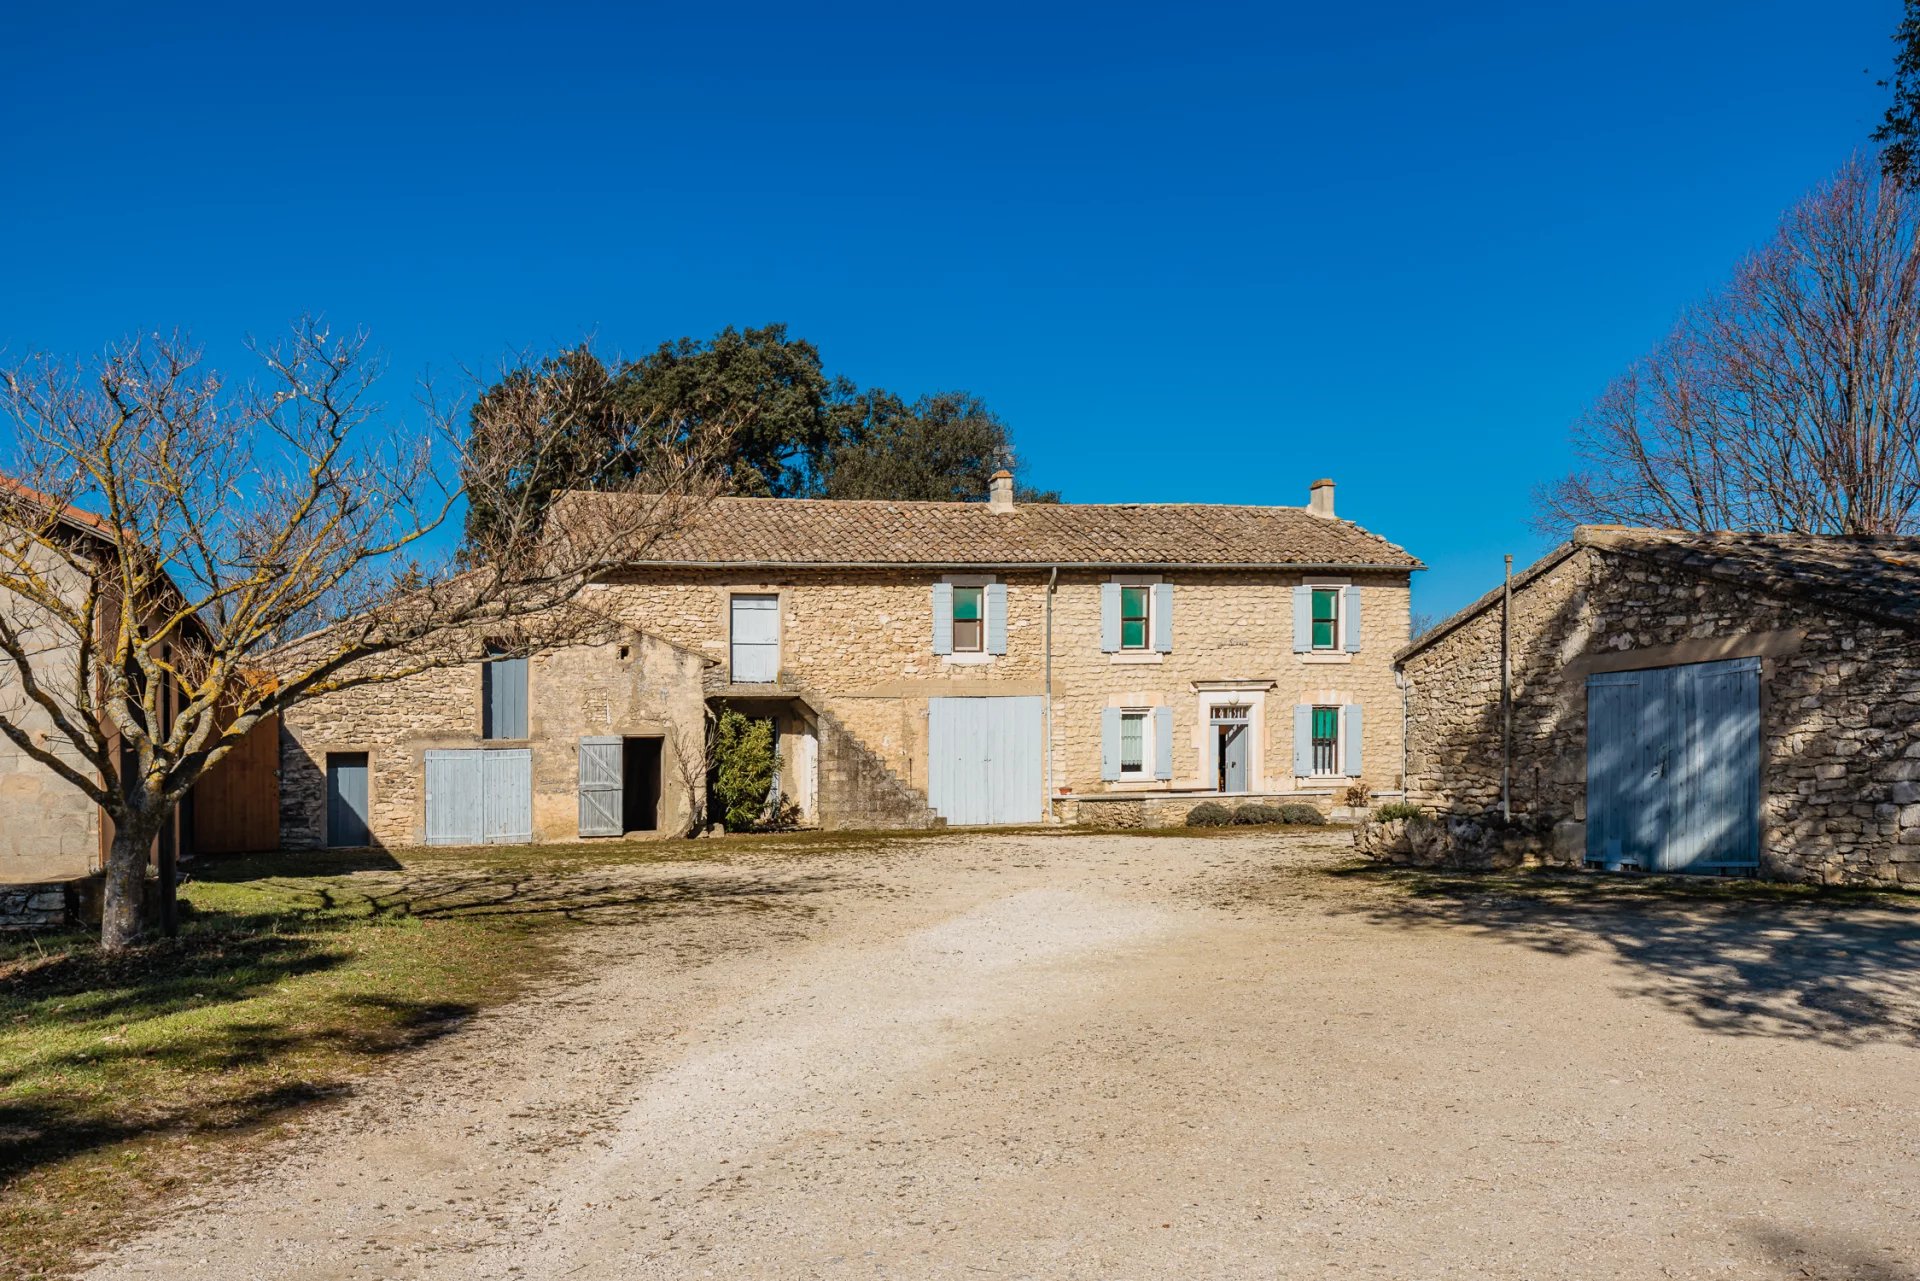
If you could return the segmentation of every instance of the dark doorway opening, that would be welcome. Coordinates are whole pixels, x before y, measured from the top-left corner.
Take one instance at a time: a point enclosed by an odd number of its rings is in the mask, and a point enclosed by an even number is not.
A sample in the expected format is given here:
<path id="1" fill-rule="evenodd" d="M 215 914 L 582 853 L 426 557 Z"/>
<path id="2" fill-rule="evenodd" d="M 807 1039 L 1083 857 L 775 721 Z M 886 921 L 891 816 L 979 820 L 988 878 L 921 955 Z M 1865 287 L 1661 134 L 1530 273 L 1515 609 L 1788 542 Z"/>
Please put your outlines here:
<path id="1" fill-rule="evenodd" d="M 624 740 L 623 761 L 623 829 L 628 832 L 650 832 L 658 829 L 661 791 L 663 739 L 658 737 L 629 737 Z"/>

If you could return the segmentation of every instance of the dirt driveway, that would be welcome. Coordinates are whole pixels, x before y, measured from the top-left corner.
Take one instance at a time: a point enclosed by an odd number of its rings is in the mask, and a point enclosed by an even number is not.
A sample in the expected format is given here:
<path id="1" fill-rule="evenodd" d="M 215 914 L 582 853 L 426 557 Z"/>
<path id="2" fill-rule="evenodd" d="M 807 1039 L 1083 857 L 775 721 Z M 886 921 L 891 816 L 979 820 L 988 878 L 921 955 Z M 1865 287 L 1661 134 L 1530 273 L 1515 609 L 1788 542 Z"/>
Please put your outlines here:
<path id="1" fill-rule="evenodd" d="M 92 1276 L 231 1278 L 1016 1277 L 1915 1278 L 1920 1268 L 1920 912 L 1714 903 L 1547 901 L 1469 886 L 1416 895 L 1372 876 L 1330 876 L 1343 836 L 957 836 L 834 853 L 638 869 L 633 876 L 673 879 L 683 909 L 579 933 L 587 979 L 515 1004 L 410 1057 L 269 1153 L 257 1170 L 133 1244 Z"/>

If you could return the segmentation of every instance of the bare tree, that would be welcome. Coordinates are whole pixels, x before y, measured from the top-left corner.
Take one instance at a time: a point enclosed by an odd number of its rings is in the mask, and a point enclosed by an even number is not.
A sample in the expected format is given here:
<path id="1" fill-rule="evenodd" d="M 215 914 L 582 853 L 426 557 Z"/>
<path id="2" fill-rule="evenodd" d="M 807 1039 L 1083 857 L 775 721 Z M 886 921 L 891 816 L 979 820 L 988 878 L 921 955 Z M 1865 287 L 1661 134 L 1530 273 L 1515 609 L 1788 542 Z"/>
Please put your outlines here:
<path id="1" fill-rule="evenodd" d="M 485 645 L 537 650 L 605 625 L 573 602 L 588 579 L 673 529 L 715 489 L 704 440 L 636 421 L 621 444 L 647 458 L 621 482 L 646 498 L 584 506 L 567 520 L 548 520 L 514 481 L 518 470 L 564 444 L 577 409 L 563 380 L 524 379 L 467 416 L 427 391 L 417 428 L 397 425 L 373 396 L 380 369 L 361 334 L 340 337 L 304 320 L 280 346 L 255 349 L 265 368 L 259 385 L 231 386 L 202 366 L 201 352 L 177 334 L 127 342 L 80 366 L 38 356 L 5 372 L 1 406 L 14 436 L 0 499 L 0 736 L 99 805 L 111 820 L 102 946 L 119 950 L 139 940 L 148 852 L 189 788 L 264 717 L 321 694 L 472 660 Z M 482 545 L 428 554 L 462 497 L 484 497 L 498 514 Z M 604 479 L 599 459 L 570 460 L 562 487 L 593 489 Z"/>
<path id="2" fill-rule="evenodd" d="M 1920 235 L 1916 235 L 1916 198 L 1856 159 L 1788 213 L 1771 241 L 1740 264 L 1728 286 L 1685 315 L 1672 334 L 1612 385 L 1573 428 L 1582 469 L 1538 492 L 1538 525 L 1551 533 L 1584 522 L 1723 529 L 1859 534 L 1910 532 L 1920 525 Z"/>

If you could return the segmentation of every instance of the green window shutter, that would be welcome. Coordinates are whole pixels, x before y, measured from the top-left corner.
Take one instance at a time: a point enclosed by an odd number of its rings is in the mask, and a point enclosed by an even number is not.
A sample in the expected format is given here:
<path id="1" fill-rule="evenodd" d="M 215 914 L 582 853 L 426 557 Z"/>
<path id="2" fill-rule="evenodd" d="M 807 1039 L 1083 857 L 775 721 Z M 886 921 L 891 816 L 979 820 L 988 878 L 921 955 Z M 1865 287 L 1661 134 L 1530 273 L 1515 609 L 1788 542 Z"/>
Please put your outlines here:
<path id="1" fill-rule="evenodd" d="M 1163 582 L 1153 585 L 1153 648 L 1160 653 L 1170 653 L 1173 647 L 1173 584 Z"/>
<path id="2" fill-rule="evenodd" d="M 932 652 L 936 655 L 947 655 L 952 653 L 952 603 L 953 595 L 951 583 L 933 583 L 932 592 L 932 615 L 933 619 Z"/>

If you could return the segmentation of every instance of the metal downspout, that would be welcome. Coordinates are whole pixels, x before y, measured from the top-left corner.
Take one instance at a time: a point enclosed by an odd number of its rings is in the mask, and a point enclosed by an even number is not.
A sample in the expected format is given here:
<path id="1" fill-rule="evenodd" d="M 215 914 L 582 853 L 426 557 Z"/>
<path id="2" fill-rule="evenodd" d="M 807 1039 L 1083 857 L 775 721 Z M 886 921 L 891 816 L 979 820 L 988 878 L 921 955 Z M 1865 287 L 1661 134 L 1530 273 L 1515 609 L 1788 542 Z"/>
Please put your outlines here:
<path id="1" fill-rule="evenodd" d="M 1057 586 L 1058 566 L 1054 566 L 1050 571 L 1045 600 L 1044 643 L 1045 735 L 1046 760 L 1045 771 L 1046 805 L 1046 818 L 1049 823 L 1056 821 L 1055 804 L 1055 791 L 1053 779 L 1054 759 L 1052 656 L 1053 601 Z"/>

